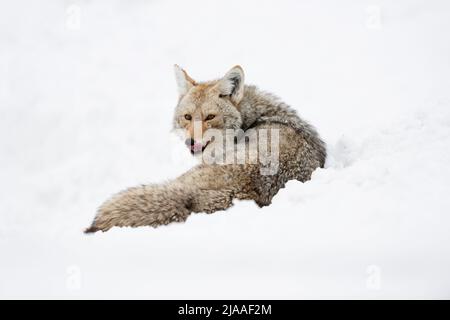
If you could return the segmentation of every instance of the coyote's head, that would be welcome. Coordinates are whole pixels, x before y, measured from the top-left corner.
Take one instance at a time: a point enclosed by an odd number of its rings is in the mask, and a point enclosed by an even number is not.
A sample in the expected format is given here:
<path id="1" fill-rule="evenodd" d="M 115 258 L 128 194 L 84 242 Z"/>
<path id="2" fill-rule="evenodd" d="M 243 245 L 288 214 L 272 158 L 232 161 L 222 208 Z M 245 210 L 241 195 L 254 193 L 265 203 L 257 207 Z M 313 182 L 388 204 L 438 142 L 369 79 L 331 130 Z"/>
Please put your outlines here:
<path id="1" fill-rule="evenodd" d="M 179 94 L 179 98 L 175 113 L 174 124 L 174 129 L 183 129 L 185 136 L 185 142 L 192 154 L 201 153 L 213 141 L 204 134 L 209 129 L 223 130 L 230 129 L 239 129 L 242 123 L 241 115 L 239 111 L 239 106 L 244 94 L 244 74 L 242 68 L 238 66 L 233 67 L 224 77 L 218 80 L 203 82 L 196 82 L 182 69 L 175 64 L 175 74 L 177 82 Z"/>

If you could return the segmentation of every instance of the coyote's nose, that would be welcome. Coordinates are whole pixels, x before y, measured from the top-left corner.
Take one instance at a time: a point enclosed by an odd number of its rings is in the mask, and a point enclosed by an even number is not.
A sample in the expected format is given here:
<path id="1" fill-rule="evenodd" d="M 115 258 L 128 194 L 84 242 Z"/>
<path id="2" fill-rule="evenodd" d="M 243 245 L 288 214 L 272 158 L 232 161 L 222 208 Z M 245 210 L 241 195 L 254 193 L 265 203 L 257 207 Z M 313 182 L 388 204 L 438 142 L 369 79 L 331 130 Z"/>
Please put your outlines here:
<path id="1" fill-rule="evenodd" d="M 185 144 L 189 147 L 194 145 L 195 144 L 195 140 L 191 138 L 189 138 L 185 140 Z"/>

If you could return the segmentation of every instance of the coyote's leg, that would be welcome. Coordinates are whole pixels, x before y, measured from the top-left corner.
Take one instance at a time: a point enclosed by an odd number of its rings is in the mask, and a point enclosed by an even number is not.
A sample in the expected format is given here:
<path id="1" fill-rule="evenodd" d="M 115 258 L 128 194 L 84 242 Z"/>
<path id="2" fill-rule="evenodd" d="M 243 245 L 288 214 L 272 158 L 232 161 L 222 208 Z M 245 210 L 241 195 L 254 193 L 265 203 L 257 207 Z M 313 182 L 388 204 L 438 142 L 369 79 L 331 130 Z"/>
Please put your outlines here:
<path id="1" fill-rule="evenodd" d="M 192 212 L 198 212 L 213 213 L 220 210 L 224 210 L 232 206 L 232 202 L 234 195 L 231 190 L 198 190 L 195 195 L 192 199 L 191 208 Z"/>
<path id="2" fill-rule="evenodd" d="M 256 195 L 254 190 L 253 181 L 253 176 L 257 167 L 249 165 L 203 165 L 194 170 L 190 171 L 180 177 L 177 182 L 178 184 L 195 186 L 195 191 L 191 199 L 191 210 L 194 212 L 201 212 L 212 213 L 219 210 L 224 210 L 232 206 L 232 202 L 234 198 L 245 199 L 255 199 Z"/>

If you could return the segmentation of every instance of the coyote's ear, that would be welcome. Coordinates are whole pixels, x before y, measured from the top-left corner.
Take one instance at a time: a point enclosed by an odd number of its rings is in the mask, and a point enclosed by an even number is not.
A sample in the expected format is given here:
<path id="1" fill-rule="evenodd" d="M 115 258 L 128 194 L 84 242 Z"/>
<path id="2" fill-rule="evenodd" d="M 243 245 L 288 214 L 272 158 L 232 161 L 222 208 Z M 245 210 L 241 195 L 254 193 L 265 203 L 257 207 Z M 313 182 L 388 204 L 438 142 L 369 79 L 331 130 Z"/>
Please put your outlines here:
<path id="1" fill-rule="evenodd" d="M 188 75 L 186 71 L 181 68 L 177 65 L 174 65 L 174 68 L 175 74 L 178 90 L 180 97 L 186 94 L 192 87 L 196 85 L 196 82 Z"/>
<path id="2" fill-rule="evenodd" d="M 221 79 L 220 79 L 217 85 L 221 95 L 224 96 L 229 96 L 232 101 L 237 104 L 241 101 L 244 93 L 244 74 L 243 70 L 240 66 L 236 66 L 227 72 L 227 74 Z"/>

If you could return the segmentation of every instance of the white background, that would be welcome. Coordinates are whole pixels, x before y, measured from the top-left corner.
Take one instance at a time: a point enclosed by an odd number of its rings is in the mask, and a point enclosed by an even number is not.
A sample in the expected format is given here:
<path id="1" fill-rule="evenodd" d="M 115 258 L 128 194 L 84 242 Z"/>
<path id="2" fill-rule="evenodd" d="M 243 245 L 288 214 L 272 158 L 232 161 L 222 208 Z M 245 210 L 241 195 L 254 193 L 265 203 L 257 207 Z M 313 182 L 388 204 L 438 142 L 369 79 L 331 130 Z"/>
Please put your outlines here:
<path id="1" fill-rule="evenodd" d="M 0 298 L 450 298 L 450 5 L 448 1 L 378 1 L 124 1 L 1 1 L 0 10 Z M 185 146 L 170 134 L 173 110 L 177 100 L 173 63 L 181 64 L 195 80 L 217 79 L 237 63 L 245 69 L 246 81 L 280 96 L 318 129 L 328 146 L 327 168 L 316 171 L 309 183 L 289 182 L 269 207 L 260 209 L 252 202 L 236 202 L 234 207 L 222 213 L 193 215 L 184 223 L 159 228 L 119 229 L 86 237 L 81 231 L 91 223 L 97 207 L 114 192 L 137 184 L 163 181 L 175 177 L 195 164 Z"/>

